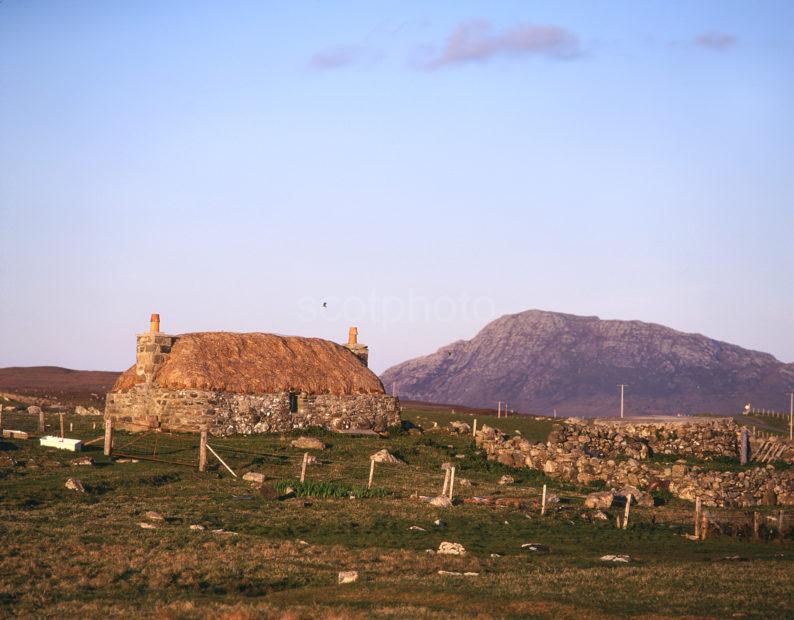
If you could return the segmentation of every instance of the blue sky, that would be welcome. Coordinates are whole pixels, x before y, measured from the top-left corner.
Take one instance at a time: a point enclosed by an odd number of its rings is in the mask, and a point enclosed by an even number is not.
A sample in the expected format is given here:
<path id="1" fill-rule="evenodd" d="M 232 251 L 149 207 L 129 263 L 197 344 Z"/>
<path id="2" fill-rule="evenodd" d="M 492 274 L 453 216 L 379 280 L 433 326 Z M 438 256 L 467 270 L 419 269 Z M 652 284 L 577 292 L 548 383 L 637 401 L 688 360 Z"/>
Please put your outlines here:
<path id="1" fill-rule="evenodd" d="M 6 0 L 0 4 L 0 317 L 0 365 L 55 364 L 78 368 L 123 369 L 133 362 L 134 332 L 146 329 L 149 313 L 160 312 L 164 330 L 174 333 L 202 330 L 267 331 L 344 339 L 348 325 L 357 324 L 375 371 L 474 333 L 493 317 L 530 308 L 656 322 L 769 352 L 794 363 L 794 33 L 794 2 L 290 2 L 106 2 Z"/>

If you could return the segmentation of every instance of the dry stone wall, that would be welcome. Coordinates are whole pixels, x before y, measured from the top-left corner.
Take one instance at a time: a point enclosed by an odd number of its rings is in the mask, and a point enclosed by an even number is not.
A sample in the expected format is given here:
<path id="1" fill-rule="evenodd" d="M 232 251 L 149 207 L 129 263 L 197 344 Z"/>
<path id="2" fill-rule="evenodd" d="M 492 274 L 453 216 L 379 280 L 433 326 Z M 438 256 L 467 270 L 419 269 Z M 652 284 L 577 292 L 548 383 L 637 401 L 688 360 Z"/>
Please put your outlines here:
<path id="1" fill-rule="evenodd" d="M 511 437 L 486 425 L 476 435 L 476 444 L 485 449 L 488 458 L 512 467 L 527 467 L 544 471 L 546 475 L 585 485 L 601 479 L 608 487 L 617 488 L 628 485 L 642 490 L 665 489 L 681 499 L 692 500 L 700 497 L 705 505 L 746 507 L 765 504 L 794 504 L 794 468 L 778 470 L 772 465 L 752 467 L 739 471 L 711 471 L 703 465 L 689 465 L 684 459 L 674 463 L 661 463 L 648 459 L 654 454 L 678 455 L 702 460 L 722 456 L 738 457 L 737 427 L 733 421 L 714 420 L 705 422 L 620 424 L 608 422 L 570 420 L 563 424 L 555 426 L 545 443 L 534 443 L 519 436 Z"/>
<path id="2" fill-rule="evenodd" d="M 128 390 L 107 394 L 105 417 L 114 420 L 116 427 L 131 430 L 141 430 L 145 428 L 158 428 L 194 432 L 205 424 L 213 435 L 249 434 L 287 431 L 311 427 L 320 427 L 334 431 L 349 429 L 369 429 L 380 431 L 400 423 L 399 404 L 396 398 L 382 394 L 324 395 L 298 395 L 298 411 L 290 412 L 290 393 L 249 395 L 217 391 L 163 389 L 140 383 Z"/>

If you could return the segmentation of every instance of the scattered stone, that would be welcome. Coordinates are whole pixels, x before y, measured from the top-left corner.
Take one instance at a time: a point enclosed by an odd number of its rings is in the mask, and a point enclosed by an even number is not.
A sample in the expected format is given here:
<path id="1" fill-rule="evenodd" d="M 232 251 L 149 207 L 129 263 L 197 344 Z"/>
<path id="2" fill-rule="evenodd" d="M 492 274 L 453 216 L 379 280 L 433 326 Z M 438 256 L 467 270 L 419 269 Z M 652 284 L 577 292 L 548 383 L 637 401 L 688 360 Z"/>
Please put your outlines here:
<path id="1" fill-rule="evenodd" d="M 370 457 L 371 460 L 379 463 L 395 465 L 402 465 L 405 463 L 403 461 L 391 454 L 388 450 L 384 448 L 373 454 Z"/>
<path id="2" fill-rule="evenodd" d="M 472 429 L 470 425 L 464 422 L 460 421 L 451 421 L 450 424 L 451 430 L 459 434 L 470 434 Z"/>
<path id="3" fill-rule="evenodd" d="M 89 407 L 87 408 L 83 406 L 79 405 L 75 407 L 74 413 L 78 415 L 96 415 L 98 416 L 104 413 L 98 409 L 94 407 Z"/>
<path id="4" fill-rule="evenodd" d="M 432 506 L 442 508 L 448 508 L 453 506 L 452 499 L 451 501 L 447 496 L 437 496 L 431 499 L 428 503 Z"/>
<path id="5" fill-rule="evenodd" d="M 18 461 L 12 457 L 3 454 L 0 458 L 0 468 L 12 468 L 18 465 Z"/>
<path id="6" fill-rule="evenodd" d="M 122 464 L 131 463 L 138 463 L 139 461 L 138 459 L 124 458 L 114 459 L 115 464 L 116 463 Z"/>
<path id="7" fill-rule="evenodd" d="M 70 490 L 76 491 L 81 493 L 85 493 L 86 491 L 83 484 L 80 479 L 70 477 L 66 480 L 65 487 Z"/>
<path id="8" fill-rule="evenodd" d="M 145 522 L 142 522 L 138 523 L 139 527 L 143 529 L 150 529 L 152 530 L 157 529 L 157 526 L 151 523 Z"/>
<path id="9" fill-rule="evenodd" d="M 204 531 L 205 527 L 199 524 L 191 524 L 189 527 L 190 530 L 197 531 Z"/>
<path id="10" fill-rule="evenodd" d="M 514 484 L 514 481 L 515 482 L 513 477 L 509 475 L 504 475 L 499 479 L 498 484 L 503 485 Z"/>
<path id="11" fill-rule="evenodd" d="M 439 544 L 438 552 L 439 554 L 456 555 L 465 555 L 466 551 L 464 547 L 460 543 L 447 542 L 443 542 Z"/>
<path id="12" fill-rule="evenodd" d="M 265 474 L 258 472 L 249 471 L 244 474 L 242 478 L 245 481 L 260 484 L 264 482 L 266 478 Z"/>
<path id="13" fill-rule="evenodd" d="M 594 492 L 587 495 L 584 502 L 584 507 L 591 509 L 608 509 L 613 506 L 614 498 L 614 494 L 610 491 L 604 491 L 602 492 Z"/>
<path id="14" fill-rule="evenodd" d="M 459 478 L 457 481 L 458 485 L 462 487 L 471 487 L 472 483 L 469 479 L 465 478 Z"/>
<path id="15" fill-rule="evenodd" d="M 544 554 L 548 554 L 550 551 L 549 546 L 537 543 L 525 543 L 521 545 L 521 548 L 531 552 Z"/>
<path id="16" fill-rule="evenodd" d="M 600 560 L 606 562 L 627 563 L 633 560 L 631 558 L 629 555 L 617 555 L 609 554 L 601 557 Z"/>
<path id="17" fill-rule="evenodd" d="M 604 512 L 600 510 L 596 510 L 592 515 L 593 520 L 609 521 L 609 518 Z"/>
<path id="18" fill-rule="evenodd" d="M 437 570 L 437 574 L 444 576 L 458 576 L 475 577 L 480 574 L 476 572 L 461 572 L 455 571 Z"/>
<path id="19" fill-rule="evenodd" d="M 447 524 L 444 521 L 440 519 L 436 519 L 434 522 L 434 526 L 440 529 L 445 529 Z"/>
<path id="20" fill-rule="evenodd" d="M 463 499 L 463 502 L 468 504 L 489 505 L 495 504 L 493 498 L 478 496 L 468 497 Z"/>
<path id="21" fill-rule="evenodd" d="M 498 507 L 505 507 L 515 509 L 521 509 L 522 503 L 519 498 L 497 498 L 494 503 Z"/>
<path id="22" fill-rule="evenodd" d="M 498 558 L 503 557 L 500 554 L 496 553 L 491 553 L 490 556 L 492 558 Z"/>
<path id="23" fill-rule="evenodd" d="M 295 448 L 307 450 L 309 449 L 324 450 L 326 446 L 322 441 L 316 438 L 310 437 L 300 437 L 291 442 L 291 446 Z"/>
<path id="24" fill-rule="evenodd" d="M 358 577 L 358 571 L 340 571 L 338 574 L 338 585 L 353 583 L 357 581 Z"/>
<path id="25" fill-rule="evenodd" d="M 33 405 L 34 406 L 28 406 L 26 410 L 28 414 L 40 414 L 42 411 L 41 407 Z"/>
<path id="26" fill-rule="evenodd" d="M 71 466 L 91 466 L 95 465 L 95 461 L 91 457 L 85 456 L 87 457 L 82 457 L 71 461 Z"/>
<path id="27" fill-rule="evenodd" d="M 212 532 L 214 534 L 226 536 L 237 536 L 238 534 L 237 532 L 231 531 L 227 531 L 221 528 L 217 529 L 213 529 Z"/>
<path id="28" fill-rule="evenodd" d="M 296 493 L 295 489 L 290 486 L 289 486 L 285 488 L 284 493 L 278 498 L 283 500 L 286 499 L 290 499 L 295 497 Z"/>
<path id="29" fill-rule="evenodd" d="M 428 531 L 426 529 L 419 526 L 413 525 L 408 528 L 411 531 L 419 531 L 424 532 Z"/>
<path id="30" fill-rule="evenodd" d="M 165 520 L 163 516 L 159 513 L 155 511 L 148 511 L 144 513 L 144 517 L 149 520 L 152 521 L 163 521 Z"/>

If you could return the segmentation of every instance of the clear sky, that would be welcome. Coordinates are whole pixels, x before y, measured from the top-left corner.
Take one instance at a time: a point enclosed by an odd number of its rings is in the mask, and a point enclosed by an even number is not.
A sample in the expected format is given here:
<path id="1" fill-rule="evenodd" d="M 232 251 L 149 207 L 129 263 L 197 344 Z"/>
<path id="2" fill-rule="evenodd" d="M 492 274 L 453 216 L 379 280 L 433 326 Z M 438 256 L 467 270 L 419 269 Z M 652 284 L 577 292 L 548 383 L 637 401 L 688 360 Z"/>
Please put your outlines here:
<path id="1" fill-rule="evenodd" d="M 134 360 L 134 332 L 147 330 L 149 313 L 160 312 L 164 331 L 264 331 L 345 339 L 348 325 L 357 324 L 375 371 L 475 333 L 493 317 L 532 308 L 660 323 L 772 353 L 787 363 L 794 361 L 794 4 L 782 1 L 380 2 L 311 2 L 2 0 L 0 18 L 0 366 L 49 364 L 88 369 L 123 369 Z"/>

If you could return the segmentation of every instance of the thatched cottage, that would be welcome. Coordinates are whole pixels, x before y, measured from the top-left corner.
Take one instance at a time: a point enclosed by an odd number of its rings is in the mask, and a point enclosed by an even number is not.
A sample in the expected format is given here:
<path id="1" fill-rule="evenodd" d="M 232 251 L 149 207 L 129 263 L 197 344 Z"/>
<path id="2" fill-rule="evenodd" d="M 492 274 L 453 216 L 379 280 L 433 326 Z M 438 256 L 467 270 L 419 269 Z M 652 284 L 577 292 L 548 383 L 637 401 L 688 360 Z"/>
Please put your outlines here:
<path id="1" fill-rule="evenodd" d="M 368 349 L 357 342 L 357 329 L 351 327 L 347 344 L 343 346 L 327 340 L 259 333 L 202 332 L 172 336 L 160 332 L 158 314 L 151 317 L 150 332 L 137 335 L 136 363 L 119 377 L 106 399 L 105 417 L 113 420 L 115 427 L 131 430 L 158 428 L 182 431 L 195 431 L 205 425 L 213 435 L 283 432 L 295 428 L 322 427 L 330 430 L 361 429 L 383 430 L 400 422 L 398 400 L 385 393 L 379 378 L 367 367 Z"/>

